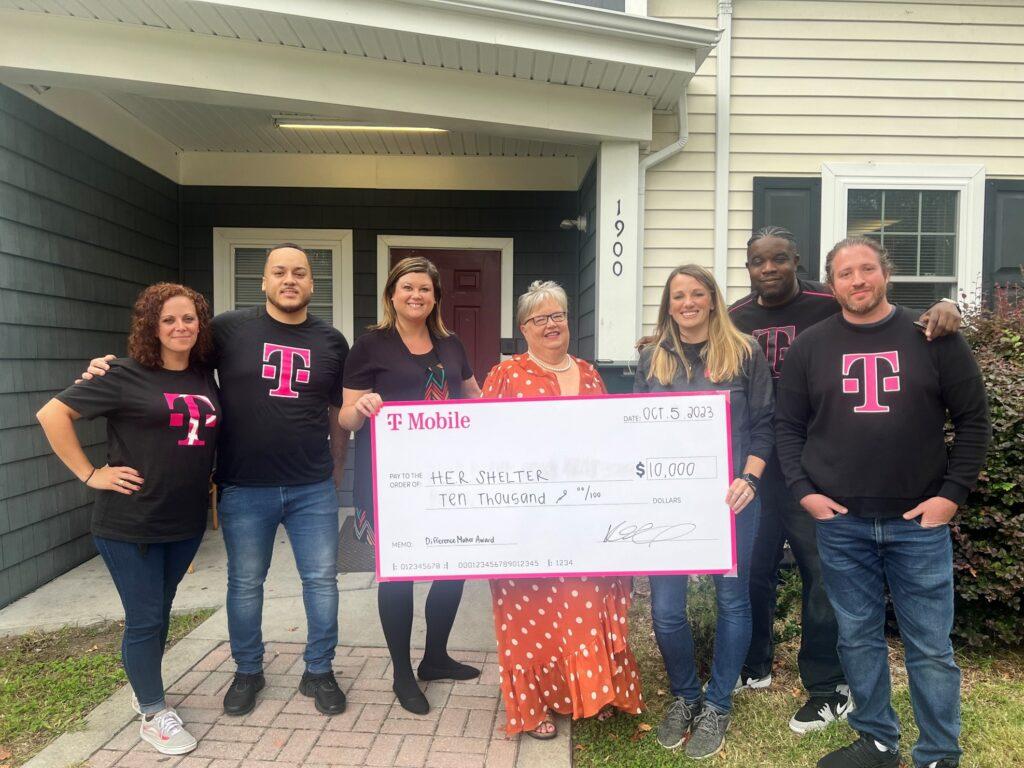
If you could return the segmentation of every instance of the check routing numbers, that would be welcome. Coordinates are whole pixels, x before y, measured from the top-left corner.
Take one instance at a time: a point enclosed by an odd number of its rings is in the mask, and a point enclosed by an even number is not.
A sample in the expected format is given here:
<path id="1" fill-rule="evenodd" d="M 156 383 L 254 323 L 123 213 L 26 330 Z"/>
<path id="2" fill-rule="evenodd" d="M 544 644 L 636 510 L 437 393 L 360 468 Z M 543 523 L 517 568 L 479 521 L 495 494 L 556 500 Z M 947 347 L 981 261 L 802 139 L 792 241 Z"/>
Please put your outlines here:
<path id="1" fill-rule="evenodd" d="M 443 573 L 470 577 L 500 574 L 699 571 L 730 568 L 731 530 L 724 501 L 728 467 L 728 441 L 725 433 L 727 402 L 725 395 L 692 396 L 672 395 L 514 402 L 498 401 L 384 407 L 374 427 L 381 578 L 425 578 Z M 682 563 L 659 550 L 695 551 L 711 541 L 718 553 Z"/>

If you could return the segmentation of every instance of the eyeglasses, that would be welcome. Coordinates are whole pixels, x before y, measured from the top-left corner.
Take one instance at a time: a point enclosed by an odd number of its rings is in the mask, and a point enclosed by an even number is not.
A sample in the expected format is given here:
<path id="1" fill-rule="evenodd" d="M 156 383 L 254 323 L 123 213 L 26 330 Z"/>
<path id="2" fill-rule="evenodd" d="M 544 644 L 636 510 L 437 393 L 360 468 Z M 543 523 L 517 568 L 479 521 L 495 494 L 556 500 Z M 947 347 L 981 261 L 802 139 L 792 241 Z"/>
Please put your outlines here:
<path id="1" fill-rule="evenodd" d="M 567 319 L 567 313 L 563 311 L 564 312 L 557 312 L 544 315 L 540 315 L 528 318 L 524 321 L 524 324 L 529 323 L 539 327 L 545 326 L 550 322 L 557 324 L 565 323 Z"/>

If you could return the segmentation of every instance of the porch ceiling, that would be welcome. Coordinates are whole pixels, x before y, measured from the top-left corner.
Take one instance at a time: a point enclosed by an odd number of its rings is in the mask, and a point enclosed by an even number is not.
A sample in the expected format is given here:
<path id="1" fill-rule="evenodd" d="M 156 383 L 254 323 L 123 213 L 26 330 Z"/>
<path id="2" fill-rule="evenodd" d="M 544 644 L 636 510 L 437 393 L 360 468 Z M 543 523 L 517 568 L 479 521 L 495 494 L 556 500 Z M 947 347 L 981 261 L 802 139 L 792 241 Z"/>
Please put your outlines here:
<path id="1" fill-rule="evenodd" d="M 105 96 L 136 119 L 183 151 L 215 152 L 375 155 L 498 157 L 574 157 L 587 150 L 572 145 L 465 131 L 452 131 L 445 133 L 401 133 L 370 131 L 346 132 L 280 129 L 273 124 L 272 110 L 265 110 L 156 98 L 121 92 L 106 92 Z M 387 116 L 369 115 L 358 110 L 349 110 L 345 117 L 358 121 L 377 120 L 388 124 Z"/>
<path id="2" fill-rule="evenodd" d="M 290 0 L 97 0 L 0 0 L 0 8 L 260 43 L 369 59 L 646 97 L 656 109 L 673 109 L 682 90 L 718 39 L 715 31 L 544 0 Z"/>

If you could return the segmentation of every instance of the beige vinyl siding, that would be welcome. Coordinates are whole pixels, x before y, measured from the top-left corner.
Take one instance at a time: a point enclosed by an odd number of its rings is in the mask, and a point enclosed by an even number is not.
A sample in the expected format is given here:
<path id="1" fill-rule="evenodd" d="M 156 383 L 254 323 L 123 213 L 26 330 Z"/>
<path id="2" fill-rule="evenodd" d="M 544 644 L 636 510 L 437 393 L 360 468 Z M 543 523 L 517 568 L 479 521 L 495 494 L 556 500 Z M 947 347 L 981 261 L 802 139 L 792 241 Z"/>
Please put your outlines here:
<path id="1" fill-rule="evenodd" d="M 731 301 L 746 292 L 745 243 L 751 228 L 753 176 L 819 176 L 822 162 L 928 164 L 981 163 L 988 177 L 1024 177 L 1024 3 L 936 0 L 921 2 L 794 0 L 734 0 L 733 13 L 728 294 Z M 711 265 L 713 204 L 715 59 L 711 56 L 695 77 L 690 91 L 691 141 L 685 152 L 648 173 L 647 244 L 645 255 L 645 323 L 653 322 L 664 276 L 680 259 Z M 649 0 L 649 15 L 715 28 L 717 4 L 714 0 Z M 656 148 L 670 139 L 675 129 L 674 115 L 655 118 Z"/>

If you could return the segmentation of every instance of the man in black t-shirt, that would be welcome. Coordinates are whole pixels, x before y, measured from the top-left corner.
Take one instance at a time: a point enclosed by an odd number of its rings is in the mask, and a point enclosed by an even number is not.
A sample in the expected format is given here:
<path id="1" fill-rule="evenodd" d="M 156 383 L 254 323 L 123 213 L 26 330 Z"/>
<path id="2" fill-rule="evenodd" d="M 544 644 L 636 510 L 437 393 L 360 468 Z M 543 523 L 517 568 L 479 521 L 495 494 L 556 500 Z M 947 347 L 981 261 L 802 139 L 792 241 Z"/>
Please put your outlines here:
<path id="1" fill-rule="evenodd" d="M 269 251 L 263 274 L 264 306 L 222 313 L 213 319 L 214 359 L 219 382 L 222 418 L 215 475 L 220 495 L 219 513 L 228 561 L 227 613 L 230 645 L 238 670 L 224 698 L 225 714 L 241 716 L 255 708 L 257 692 L 264 687 L 262 627 L 263 589 L 279 524 L 287 531 L 300 576 L 308 630 L 300 692 L 314 698 L 316 708 L 327 715 L 343 712 L 347 703 L 331 669 L 338 638 L 337 552 L 339 527 L 336 482 L 340 482 L 349 435 L 338 426 L 337 411 L 342 401 L 343 369 L 349 346 L 341 332 L 307 312 L 314 286 L 309 259 L 299 246 L 284 244 Z M 105 366 L 95 361 L 91 373 Z"/>
<path id="2" fill-rule="evenodd" d="M 843 311 L 802 333 L 790 347 L 776 397 L 777 453 L 789 487 L 814 522 L 826 589 L 838 620 L 840 658 L 856 704 L 848 719 L 860 737 L 855 743 L 824 756 L 818 768 L 898 768 L 899 722 L 891 705 L 887 645 L 885 637 L 885 589 L 888 585 L 904 643 L 912 704 L 921 735 L 912 753 L 915 767 L 950 768 L 959 764 L 960 678 L 950 640 L 953 618 L 953 567 L 949 522 L 977 481 L 990 437 L 985 388 L 976 362 L 963 336 L 952 334 L 927 343 L 913 313 L 889 303 L 885 296 L 891 268 L 886 250 L 869 238 L 855 237 L 839 242 L 828 255 L 825 270 Z M 947 451 L 945 429 L 947 412 L 956 432 Z"/>
<path id="3" fill-rule="evenodd" d="M 774 652 L 773 632 L 778 574 L 787 540 L 800 572 L 802 585 L 801 618 L 801 641 L 798 659 L 801 680 L 810 697 L 791 719 L 790 728 L 800 734 L 823 728 L 835 720 L 844 718 L 853 706 L 838 657 L 836 619 L 824 587 L 813 522 L 801 508 L 785 484 L 776 453 L 771 456 L 758 491 L 762 502 L 761 521 L 751 564 L 750 587 L 753 622 L 751 643 L 738 686 L 754 690 L 770 687 Z M 840 306 L 826 285 L 798 278 L 799 255 L 793 234 L 784 228 L 771 226 L 758 230 L 748 241 L 747 266 L 753 292 L 730 306 L 730 317 L 741 331 L 755 336 L 766 356 L 777 384 L 788 350 L 797 337 L 811 327 L 840 313 Z M 936 303 L 923 317 L 930 339 L 958 330 L 960 315 L 953 302 Z"/>

